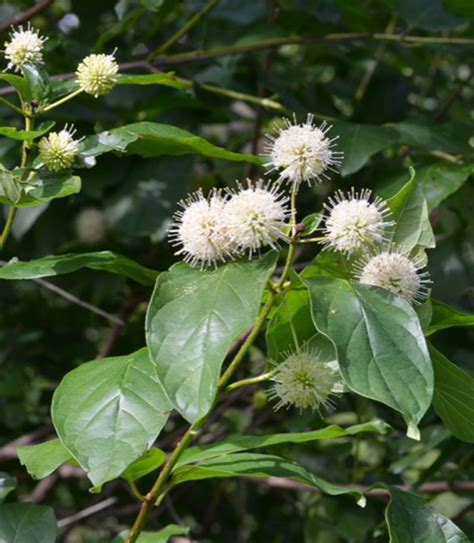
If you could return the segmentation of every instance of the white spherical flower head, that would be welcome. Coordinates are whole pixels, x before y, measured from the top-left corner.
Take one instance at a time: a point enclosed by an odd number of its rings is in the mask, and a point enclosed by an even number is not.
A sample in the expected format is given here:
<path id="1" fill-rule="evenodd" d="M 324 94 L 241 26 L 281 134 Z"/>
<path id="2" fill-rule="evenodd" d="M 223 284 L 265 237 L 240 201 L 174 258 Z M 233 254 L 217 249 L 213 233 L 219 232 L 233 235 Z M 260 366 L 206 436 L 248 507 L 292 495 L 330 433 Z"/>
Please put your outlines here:
<path id="1" fill-rule="evenodd" d="M 223 223 L 224 209 L 226 201 L 218 191 L 212 191 L 207 199 L 200 190 L 179 203 L 183 209 L 175 213 L 174 222 L 170 229 L 169 234 L 172 244 L 181 247 L 175 254 L 184 256 L 183 260 L 193 266 L 200 265 L 203 269 L 207 264 L 216 266 L 218 261 L 222 261 L 229 256 L 227 230 Z"/>
<path id="2" fill-rule="evenodd" d="M 341 380 L 339 372 L 326 363 L 319 359 L 318 353 L 312 352 L 291 353 L 284 362 L 278 365 L 272 378 L 275 384 L 270 393 L 271 397 L 279 400 L 275 407 L 276 409 L 293 406 L 301 410 L 308 408 L 318 410 L 322 407 L 326 408 L 331 405 L 330 395 L 341 389 Z"/>
<path id="3" fill-rule="evenodd" d="M 288 207 L 288 198 L 275 187 L 264 183 L 263 179 L 252 185 L 251 181 L 247 180 L 247 188 L 240 185 L 237 192 L 231 192 L 231 198 L 226 206 L 224 221 L 228 229 L 229 247 L 236 253 L 249 252 L 249 256 L 266 246 L 277 248 L 279 240 L 285 239 L 284 229 L 290 214 Z"/>
<path id="4" fill-rule="evenodd" d="M 64 129 L 59 132 L 52 132 L 41 139 L 38 145 L 40 156 L 45 166 L 51 171 L 57 172 L 69 168 L 73 165 L 75 158 L 79 153 L 79 144 L 81 140 L 77 140 L 73 137 L 76 131 L 71 127 L 66 125 Z"/>
<path id="5" fill-rule="evenodd" d="M 353 188 L 347 196 L 339 190 L 333 198 L 329 198 L 329 204 L 325 204 L 326 214 L 324 232 L 326 239 L 326 248 L 332 249 L 350 255 L 354 253 L 369 249 L 369 248 L 386 240 L 385 235 L 388 228 L 395 223 L 387 220 L 390 211 L 383 200 L 377 197 L 373 202 L 369 201 L 371 190 L 363 190 L 357 194 Z"/>
<path id="6" fill-rule="evenodd" d="M 309 114 L 305 123 L 297 124 L 295 117 L 292 123 L 289 119 L 284 119 L 285 126 L 276 137 L 267 136 L 270 141 L 265 150 L 270 159 L 267 165 L 271 171 L 279 171 L 279 181 L 285 181 L 297 187 L 303 182 L 310 184 L 321 182 L 329 177 L 327 171 L 336 171 L 336 167 L 340 165 L 343 156 L 342 152 L 333 151 L 337 137 L 329 138 L 326 133 L 332 128 L 324 121 L 318 128 L 313 121 L 313 116 Z"/>
<path id="7" fill-rule="evenodd" d="M 412 304 L 422 302 L 428 294 L 428 285 L 431 283 L 428 272 L 421 272 L 423 265 L 419 259 L 412 259 L 401 252 L 395 251 L 384 251 L 369 257 L 356 265 L 356 276 L 360 283 L 380 287 L 390 291 L 402 297 Z"/>
<path id="8" fill-rule="evenodd" d="M 110 92 L 115 85 L 118 79 L 117 75 L 119 67 L 113 55 L 99 54 L 92 54 L 84 58 L 79 65 L 76 72 L 77 81 L 81 90 L 97 98 Z"/>
<path id="9" fill-rule="evenodd" d="M 91 245 L 97 244 L 105 238 L 106 230 L 106 220 L 104 212 L 100 209 L 91 207 L 83 209 L 76 217 L 75 222 L 75 228 L 78 239 L 82 242 Z"/>
<path id="10" fill-rule="evenodd" d="M 9 62 L 7 69 L 15 68 L 15 71 L 19 71 L 20 67 L 27 62 L 32 62 L 43 63 L 42 51 L 44 44 L 47 38 L 41 36 L 29 24 L 26 30 L 21 26 L 10 34 L 10 41 L 6 42 L 4 52 L 5 57 Z"/>

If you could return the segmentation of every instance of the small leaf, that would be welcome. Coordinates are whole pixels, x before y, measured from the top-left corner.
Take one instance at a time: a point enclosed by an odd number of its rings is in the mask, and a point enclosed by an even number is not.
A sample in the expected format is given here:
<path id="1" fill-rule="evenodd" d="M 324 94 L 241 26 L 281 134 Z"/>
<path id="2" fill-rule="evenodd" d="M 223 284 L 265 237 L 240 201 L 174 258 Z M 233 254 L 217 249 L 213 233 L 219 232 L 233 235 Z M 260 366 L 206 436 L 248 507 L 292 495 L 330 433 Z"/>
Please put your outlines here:
<path id="1" fill-rule="evenodd" d="M 346 385 L 354 392 L 381 402 L 395 409 L 417 424 L 430 406 L 433 392 L 433 371 L 428 351 L 418 318 L 412 307 L 404 300 L 382 289 L 328 277 L 317 276 L 305 281 L 310 291 L 313 320 L 317 329 L 323 334 L 330 338 L 336 348 L 339 365 Z"/>
<path id="2" fill-rule="evenodd" d="M 434 406 L 436 412 L 454 436 L 463 441 L 474 443 L 474 378 L 469 374 L 451 362 L 431 345 L 430 352 L 433 362 L 435 379 L 434 400 Z"/>
<path id="3" fill-rule="evenodd" d="M 28 81 L 23 77 L 17 75 L 4 73 L 0 73 L 0 81 L 2 80 L 6 82 L 15 88 L 21 98 L 22 101 L 27 103 L 31 101 L 31 90 Z"/>
<path id="4" fill-rule="evenodd" d="M 164 463 L 166 459 L 166 454 L 160 449 L 154 447 L 147 451 L 140 457 L 136 460 L 122 473 L 121 477 L 132 482 L 144 476 L 153 471 L 154 471 Z"/>
<path id="5" fill-rule="evenodd" d="M 386 520 L 388 525 L 390 537 L 390 543 L 470 543 L 468 537 L 450 520 L 439 513 L 422 499 L 414 494 L 403 491 L 391 485 L 379 485 L 385 487 L 390 493 L 391 499 L 386 511 Z"/>
<path id="6" fill-rule="evenodd" d="M 81 191 L 82 185 L 80 177 L 71 175 L 70 173 L 43 173 L 27 183 L 23 183 L 24 190 L 21 198 L 18 203 L 18 207 L 28 207 L 41 205 L 54 199 L 68 197 Z"/>
<path id="7" fill-rule="evenodd" d="M 25 504 L 5 504 L 0 506 L 0 541 L 7 543 L 43 543 L 56 541 L 58 533 L 57 525 L 52 508 L 44 506 Z"/>
<path id="8" fill-rule="evenodd" d="M 157 367 L 161 382 L 173 405 L 190 423 L 207 414 L 212 405 L 217 391 L 217 384 L 222 364 L 231 345 L 255 322 L 266 284 L 275 266 L 276 254 L 272 252 L 261 258 L 232 262 L 223 265 L 214 270 L 198 270 L 181 262 L 159 276 L 148 309 L 146 321 L 146 335 L 151 357 Z"/>
<path id="9" fill-rule="evenodd" d="M 118 79 L 117 83 L 120 85 L 162 85 L 179 89 L 185 89 L 187 86 L 179 82 L 173 73 L 163 73 L 144 74 L 121 74 Z"/>
<path id="10" fill-rule="evenodd" d="M 142 349 L 129 355 L 109 358 L 90 362 L 82 365 L 65 376 L 54 393 L 52 405 L 52 415 L 53 423 L 62 443 L 88 475 L 94 486 L 99 486 L 121 475 L 127 467 L 141 456 L 153 444 L 167 420 L 170 409 L 157 377 L 155 368 L 149 358 L 148 349 Z"/>
<path id="11" fill-rule="evenodd" d="M 311 473 L 303 467 L 278 456 L 253 453 L 236 453 L 208 460 L 197 465 L 180 467 L 175 471 L 170 485 L 175 486 L 188 481 L 226 477 L 247 477 L 258 478 L 281 477 L 289 479 L 315 487 L 330 495 L 348 494 L 354 496 L 360 505 L 365 505 L 365 499 L 362 493 L 357 490 L 335 485 Z"/>
<path id="12" fill-rule="evenodd" d="M 64 447 L 59 439 L 54 439 L 43 443 L 29 446 L 21 446 L 17 447 L 17 453 L 21 464 L 25 466 L 29 474 L 35 479 L 43 479 L 52 473 L 63 464 L 73 459 L 68 450 Z"/>
<path id="13" fill-rule="evenodd" d="M 303 236 L 308 236 L 312 234 L 317 231 L 323 218 L 323 213 L 313 213 L 305 217 L 302 221 L 304 227 L 304 231 L 299 235 Z"/>
<path id="14" fill-rule="evenodd" d="M 17 204 L 20 199 L 21 195 L 22 187 L 15 175 L 0 164 L 0 201 L 9 205 Z"/>
<path id="15" fill-rule="evenodd" d="M 21 65 L 21 69 L 25 78 L 27 81 L 31 90 L 32 99 L 37 100 L 39 104 L 43 104 L 47 103 L 51 95 L 51 82 L 47 70 L 42 64 L 29 62 Z"/>
<path id="16" fill-rule="evenodd" d="M 142 532 L 138 538 L 136 543 L 167 543 L 172 536 L 189 535 L 189 528 L 188 528 L 172 524 L 157 532 Z M 127 543 L 129 532 L 123 532 L 115 538 L 112 543 Z"/>
<path id="17" fill-rule="evenodd" d="M 9 138 L 21 141 L 32 141 L 37 138 L 45 134 L 55 125 L 55 121 L 51 121 L 47 123 L 43 123 L 37 130 L 28 131 L 22 130 L 18 130 L 13 127 L 0 127 L 0 134 Z"/>
<path id="18" fill-rule="evenodd" d="M 433 312 L 430 324 L 425 331 L 425 335 L 429 336 L 438 331 L 441 330 L 453 327 L 469 327 L 474 326 L 474 314 L 462 313 L 447 305 L 437 301 L 432 300 Z"/>
<path id="19" fill-rule="evenodd" d="M 11 476 L 4 472 L 0 472 L 0 502 L 3 502 L 6 497 L 16 488 L 17 482 L 16 478 Z"/>
<path id="20" fill-rule="evenodd" d="M 332 425 L 322 429 L 308 432 L 276 434 L 266 435 L 244 436 L 238 435 L 229 437 L 221 441 L 212 444 L 192 447 L 185 451 L 177 463 L 176 468 L 185 465 L 209 459 L 247 450 L 278 445 L 285 443 L 304 443 L 350 436 L 365 432 L 374 433 L 385 435 L 391 431 L 391 427 L 383 421 L 379 420 L 376 420 L 365 423 L 349 427 L 344 429 L 336 425 Z"/>
<path id="21" fill-rule="evenodd" d="M 435 246 L 434 236 L 429 219 L 427 203 L 422 191 L 415 179 L 415 173 L 412 169 L 410 179 L 395 196 L 386 201 L 392 213 L 391 219 L 395 221 L 396 225 L 391 232 L 391 242 L 409 252 L 416 247 L 431 248 Z"/>
<path id="22" fill-rule="evenodd" d="M 109 251 L 86 253 L 54 255 L 30 261 L 23 261 L 13 260 L 0 268 L 0 279 L 9 280 L 20 280 L 55 276 L 70 273 L 83 268 L 104 271 L 128 277 L 144 285 L 153 285 L 159 272 L 144 267 L 125 256 Z"/>

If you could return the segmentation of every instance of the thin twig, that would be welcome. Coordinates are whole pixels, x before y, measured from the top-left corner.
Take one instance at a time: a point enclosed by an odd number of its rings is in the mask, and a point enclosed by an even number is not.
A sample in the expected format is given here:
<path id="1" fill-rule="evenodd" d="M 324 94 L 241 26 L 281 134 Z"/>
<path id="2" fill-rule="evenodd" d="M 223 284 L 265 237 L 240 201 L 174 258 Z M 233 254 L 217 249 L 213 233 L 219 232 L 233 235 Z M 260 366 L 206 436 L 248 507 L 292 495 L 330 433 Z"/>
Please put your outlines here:
<path id="1" fill-rule="evenodd" d="M 63 528 L 71 525 L 81 521 L 82 520 L 108 508 L 118 502 L 118 498 L 114 497 L 110 497 L 100 502 L 77 513 L 65 518 L 58 521 L 58 527 Z"/>
<path id="2" fill-rule="evenodd" d="M 55 0 L 43 0 L 29 9 L 16 15 L 10 20 L 5 23 L 0 24 L 0 34 L 8 30 L 13 26 L 19 25 L 29 21 L 39 14 L 46 10 Z"/>

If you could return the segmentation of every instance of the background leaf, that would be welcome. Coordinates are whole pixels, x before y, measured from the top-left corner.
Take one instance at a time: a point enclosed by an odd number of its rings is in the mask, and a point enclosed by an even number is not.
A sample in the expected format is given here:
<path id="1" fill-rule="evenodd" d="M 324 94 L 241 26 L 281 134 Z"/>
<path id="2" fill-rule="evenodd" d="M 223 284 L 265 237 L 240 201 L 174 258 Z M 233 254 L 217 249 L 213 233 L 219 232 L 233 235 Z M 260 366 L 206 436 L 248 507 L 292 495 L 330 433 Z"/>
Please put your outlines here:
<path id="1" fill-rule="evenodd" d="M 46 506 L 25 504 L 8 504 L 6 505 L 0 505 L 0 541 L 23 543 L 43 543 L 56 541 L 58 532 L 55 517 L 52 509 Z"/>
<path id="2" fill-rule="evenodd" d="M 0 502 L 3 502 L 6 497 L 15 489 L 17 485 L 17 481 L 15 477 L 12 477 L 6 473 L 0 471 Z"/>

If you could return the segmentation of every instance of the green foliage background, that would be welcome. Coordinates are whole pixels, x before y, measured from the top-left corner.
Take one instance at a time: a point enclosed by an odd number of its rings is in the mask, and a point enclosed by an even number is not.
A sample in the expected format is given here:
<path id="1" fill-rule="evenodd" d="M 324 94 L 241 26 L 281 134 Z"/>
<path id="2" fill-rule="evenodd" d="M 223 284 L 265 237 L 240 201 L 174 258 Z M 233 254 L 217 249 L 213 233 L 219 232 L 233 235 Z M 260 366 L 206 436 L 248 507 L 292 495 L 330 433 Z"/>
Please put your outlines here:
<path id="1" fill-rule="evenodd" d="M 170 0 L 72 1 L 58 0 L 31 22 L 49 37 L 44 55 L 50 74 L 69 74 L 89 52 L 115 53 L 125 73 L 173 72 L 186 83 L 165 85 L 120 85 L 100 101 L 85 95 L 50 114 L 57 127 L 73 121 L 81 137 L 137 122 L 150 121 L 177 126 L 230 151 L 255 155 L 262 147 L 262 137 L 279 117 L 294 111 L 302 120 L 308 111 L 332 121 L 345 156 L 340 175 L 330 182 L 299 194 L 301 216 L 317 211 L 332 188 L 371 187 L 382 197 L 393 197 L 409 178 L 408 167 L 413 166 L 426 199 L 438 247 L 428 252 L 434 298 L 468 313 L 473 311 L 474 218 L 473 159 L 474 154 L 472 60 L 474 45 L 435 43 L 437 38 L 473 38 L 474 6 L 467 0 L 278 0 L 223 0 L 165 55 L 158 55 L 151 65 L 143 60 L 203 7 L 203 2 Z M 106 274 L 108 255 L 92 258 L 90 268 L 50 279 L 58 287 L 108 313 L 105 317 L 70 301 L 38 281 L 0 281 L 0 469 L 19 478 L 16 496 L 52 505 L 60 520 L 112 496 L 115 501 L 105 510 L 61 529 L 61 542 L 105 542 L 132 523 L 138 509 L 123 480 L 109 483 L 100 497 L 89 494 L 90 483 L 68 467 L 54 476 L 48 489 L 31 480 L 8 444 L 26 434 L 32 443 L 53 436 L 49 410 L 53 391 L 66 372 L 99 355 L 125 355 L 143 347 L 145 313 L 154 277 L 144 270 L 137 284 L 123 275 Z M 202 156 L 157 156 L 116 153 L 101 154 L 91 141 L 98 165 L 80 170 L 82 190 L 76 195 L 20 210 L 2 259 L 27 260 L 53 254 L 110 250 L 130 257 L 149 269 L 166 270 L 175 259 L 164 236 L 178 200 L 196 188 L 232 186 L 236 178 L 263 175 L 259 164 L 223 160 L 211 149 Z M 218 479 L 180 487 L 164 506 L 159 520 L 151 520 L 149 529 L 157 529 L 171 522 L 190 526 L 193 539 L 204 542 L 241 541 L 255 542 L 356 543 L 389 541 L 383 520 L 384 500 L 373 498 L 363 510 L 349 497 L 333 497 L 275 488 L 235 479 Z M 396 429 L 387 436 L 365 434 L 299 446 L 279 445 L 281 453 L 335 482 L 369 485 L 380 480 L 393 485 L 468 482 L 474 474 L 472 446 L 450 435 L 432 409 L 421 422 L 421 443 L 407 439 L 402 419 L 391 409 L 348 393 L 325 418 L 325 423 L 354 424 L 380 417 Z M 274 412 L 257 388 L 236 393 L 219 421 L 213 418 L 202 438 L 204 443 L 232 433 L 297 432 L 324 426 L 318 413 Z M 445 487 L 426 496 L 441 513 L 455 520 L 471 540 L 474 536 L 472 493 Z M 474 336 L 468 327 L 437 332 L 433 345 L 469 374 L 474 375 Z M 93 207 L 104 211 L 107 227 L 104 238 L 91 244 L 78 238 L 76 220 L 82 210 Z M 185 427 L 178 415 L 169 419 L 157 445 L 168 450 Z M 8 168 L 17 163 L 19 146 L 6 137 L 0 139 L 0 161 Z M 265 109 L 239 95 L 231 97 L 208 91 L 207 84 L 281 103 Z M 30 2 L 8 0 L 0 5 L 1 23 L 32 6 Z M 265 345 L 261 338 L 250 353 L 251 368 L 263 368 Z M 19 116 L 0 105 L 1 126 L 22 128 Z M 188 52 L 247 47 L 238 54 L 189 56 Z M 277 48 L 256 50 L 255 44 L 285 37 L 291 42 Z M 440 415 L 443 402 L 457 400 L 449 390 L 435 400 Z M 404 35 L 435 38 L 427 43 L 403 41 Z M 300 262 L 309 262 L 316 256 L 312 248 L 300 256 Z M 399 36 L 392 40 L 373 39 L 372 33 Z M 351 34 L 350 38 L 320 39 L 338 33 Z M 110 321 L 110 314 L 125 322 L 125 327 Z M 441 357 L 434 370 L 447 371 Z M 0 93 L 9 85 L 2 81 Z"/>

